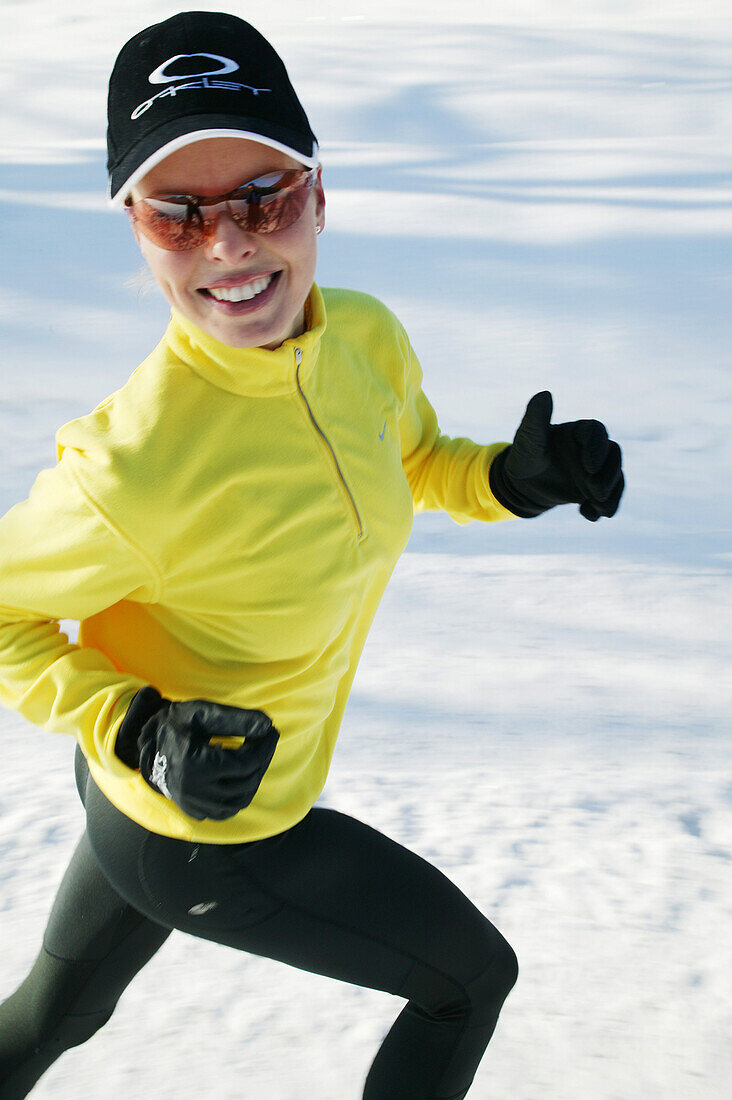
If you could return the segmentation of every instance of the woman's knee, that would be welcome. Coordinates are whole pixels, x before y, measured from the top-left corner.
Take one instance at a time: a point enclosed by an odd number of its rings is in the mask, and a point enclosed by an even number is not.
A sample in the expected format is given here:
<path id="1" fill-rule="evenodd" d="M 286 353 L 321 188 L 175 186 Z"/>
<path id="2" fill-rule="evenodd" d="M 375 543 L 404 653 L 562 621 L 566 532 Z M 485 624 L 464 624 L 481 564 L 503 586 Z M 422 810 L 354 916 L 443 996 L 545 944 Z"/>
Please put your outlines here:
<path id="1" fill-rule="evenodd" d="M 464 982 L 464 993 L 466 1004 L 466 1012 L 470 1015 L 473 1026 L 480 1026 L 490 1022 L 494 1023 L 503 1004 L 518 978 L 518 960 L 513 948 L 501 934 L 492 925 L 488 924 L 488 932 L 480 960 L 470 979 Z"/>
<path id="2" fill-rule="evenodd" d="M 518 961 L 513 948 L 491 924 L 486 921 L 485 934 L 474 938 L 468 956 L 463 951 L 459 962 L 437 968 L 421 961 L 414 964 L 402 993 L 431 1018 L 439 1020 L 469 1018 L 472 1026 L 478 1027 L 495 1022 L 502 1006 L 518 978 Z"/>
<path id="3" fill-rule="evenodd" d="M 519 969 L 517 956 L 513 948 L 501 934 L 497 932 L 497 939 L 494 954 L 487 971 L 490 983 L 502 1000 L 506 998 L 515 984 L 518 978 Z"/>
<path id="4" fill-rule="evenodd" d="M 517 981 L 519 968 L 516 954 L 510 944 L 497 930 L 493 929 L 490 949 L 486 953 L 486 965 L 466 985 L 466 993 L 471 1006 L 471 1013 L 475 1025 L 491 1022 L 495 1023 L 499 1011 Z"/>
<path id="5" fill-rule="evenodd" d="M 83 1002 L 83 991 L 89 977 L 89 963 L 58 959 L 43 948 L 24 982 L 0 1007 L 0 1095 L 11 1100 L 25 1096 L 45 1071 L 66 1050 L 85 1042 L 109 1020 L 115 1004 L 87 1006 Z"/>
<path id="6" fill-rule="evenodd" d="M 89 997 L 89 988 L 98 963 L 57 958 L 43 946 L 28 976 L 13 996 L 16 1013 L 23 1017 L 28 1031 L 39 1045 L 54 1037 L 83 1035 L 86 1039 L 108 1020 L 117 1004 L 113 996 Z M 83 1039 L 75 1039 L 70 1045 L 76 1045 Z"/>
<path id="7" fill-rule="evenodd" d="M 493 965 L 496 985 L 504 989 L 504 1000 L 515 984 L 518 978 L 519 969 L 517 956 L 513 948 L 502 935 L 498 932 L 498 942 Z"/>

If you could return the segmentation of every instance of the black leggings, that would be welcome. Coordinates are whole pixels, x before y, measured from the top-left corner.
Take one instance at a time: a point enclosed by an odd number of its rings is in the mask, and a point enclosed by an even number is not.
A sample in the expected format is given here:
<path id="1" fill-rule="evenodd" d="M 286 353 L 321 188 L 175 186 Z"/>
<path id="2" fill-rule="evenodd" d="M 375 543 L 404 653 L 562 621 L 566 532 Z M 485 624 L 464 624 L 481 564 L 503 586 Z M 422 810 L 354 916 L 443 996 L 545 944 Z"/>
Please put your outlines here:
<path id="1" fill-rule="evenodd" d="M 146 831 L 114 808 L 93 783 L 80 752 L 77 756 L 77 782 L 87 810 L 87 826 L 60 887 L 44 937 L 44 945 L 28 978 L 0 1008 L 0 1095 L 6 1100 L 24 1098 L 44 1071 L 66 1049 L 85 1041 L 109 1019 L 123 990 L 175 929 L 361 986 L 387 991 L 409 1000 L 376 1054 L 364 1087 L 363 1100 L 461 1100 L 467 1093 L 504 1001 L 518 976 L 515 954 L 502 936 L 447 878 L 421 858 L 359 821 L 329 809 L 314 808 L 300 823 L 282 834 L 249 844 L 215 845 L 179 841 Z"/>

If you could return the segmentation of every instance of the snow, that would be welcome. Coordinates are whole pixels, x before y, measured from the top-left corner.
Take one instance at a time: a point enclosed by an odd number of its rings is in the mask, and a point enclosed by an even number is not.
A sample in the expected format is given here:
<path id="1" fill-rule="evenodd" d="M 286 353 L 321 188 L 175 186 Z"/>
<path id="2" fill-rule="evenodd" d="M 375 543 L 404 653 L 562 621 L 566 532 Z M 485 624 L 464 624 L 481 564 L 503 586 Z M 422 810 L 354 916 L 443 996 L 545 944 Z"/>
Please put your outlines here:
<path id="1" fill-rule="evenodd" d="M 556 420 L 598 415 L 622 444 L 629 488 L 616 518 L 589 525 L 570 506 L 529 522 L 458 527 L 442 516 L 422 515 L 384 599 L 362 660 L 323 801 L 373 824 L 439 865 L 502 930 L 518 952 L 522 972 L 470 1092 L 471 1099 L 554 1100 L 717 1100 L 729 1081 L 732 780 L 729 775 L 732 635 L 730 286 L 732 21 L 722 0 L 459 2 L 322 2 L 315 10 L 286 0 L 251 19 L 281 49 L 321 142 L 328 202 L 318 281 L 374 292 L 396 310 L 410 333 L 444 430 L 486 441 L 510 438 L 532 392 L 553 390 Z M 119 386 L 160 337 L 168 307 L 137 275 L 141 261 L 123 219 L 105 205 L 104 83 L 125 37 L 178 8 L 152 0 L 103 10 L 96 2 L 5 1 L 0 66 L 0 209 L 4 262 L 0 290 L 3 386 L 0 395 L 0 511 L 23 499 L 39 469 L 54 463 L 54 430 Z M 197 1095 L 269 1096 L 276 1100 L 356 1100 L 377 1045 L 402 1003 L 384 994 L 353 988 L 175 934 L 126 992 L 112 1021 L 87 1045 L 64 1056 L 35 1089 L 39 1100 Z M 0 997 L 21 981 L 35 954 L 57 883 L 84 823 L 71 772 L 72 742 L 40 732 L 7 711 L 0 713 L 6 782 L 0 791 Z"/>

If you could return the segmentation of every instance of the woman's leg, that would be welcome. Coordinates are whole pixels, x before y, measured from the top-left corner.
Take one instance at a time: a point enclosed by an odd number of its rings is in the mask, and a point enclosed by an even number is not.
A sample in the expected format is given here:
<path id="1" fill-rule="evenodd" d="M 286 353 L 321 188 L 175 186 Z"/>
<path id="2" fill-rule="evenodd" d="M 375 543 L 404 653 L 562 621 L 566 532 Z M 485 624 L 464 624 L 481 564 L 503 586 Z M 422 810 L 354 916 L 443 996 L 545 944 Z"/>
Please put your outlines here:
<path id="1" fill-rule="evenodd" d="M 363 1097 L 372 1100 L 457 1100 L 466 1094 L 493 1030 L 501 1007 L 517 976 L 516 956 L 498 931 L 444 875 L 419 857 L 360 822 L 334 811 L 314 808 L 301 823 L 279 836 L 244 845 L 205 845 L 173 840 L 147 832 L 120 815 L 97 790 L 87 805 L 90 838 L 98 859 L 120 893 L 149 917 L 201 937 L 358 985 L 389 991 L 409 1001 L 386 1038 L 368 1075 Z"/>
<path id="2" fill-rule="evenodd" d="M 57 894 L 44 936 L 43 946 L 28 976 L 10 998 L 0 1005 L 0 1096 L 5 1100 L 22 1100 L 48 1068 L 66 1049 L 83 1043 L 109 1019 L 123 990 L 165 941 L 170 931 L 138 913 L 114 891 L 100 869 L 84 833 L 78 845 Z"/>

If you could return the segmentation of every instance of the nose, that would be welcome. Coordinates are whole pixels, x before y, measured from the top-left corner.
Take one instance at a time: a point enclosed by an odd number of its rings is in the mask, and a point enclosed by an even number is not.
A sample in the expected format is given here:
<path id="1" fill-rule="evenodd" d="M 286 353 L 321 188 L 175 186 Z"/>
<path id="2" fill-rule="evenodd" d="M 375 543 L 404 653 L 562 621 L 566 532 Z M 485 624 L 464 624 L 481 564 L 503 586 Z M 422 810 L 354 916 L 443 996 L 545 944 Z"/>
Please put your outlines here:
<path id="1" fill-rule="evenodd" d="M 233 263 L 256 252 L 258 247 L 257 235 L 242 229 L 227 212 L 222 212 L 217 217 L 210 235 L 205 245 L 207 258 L 216 259 L 229 263 Z"/>

